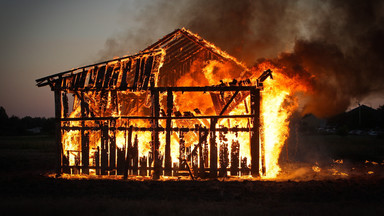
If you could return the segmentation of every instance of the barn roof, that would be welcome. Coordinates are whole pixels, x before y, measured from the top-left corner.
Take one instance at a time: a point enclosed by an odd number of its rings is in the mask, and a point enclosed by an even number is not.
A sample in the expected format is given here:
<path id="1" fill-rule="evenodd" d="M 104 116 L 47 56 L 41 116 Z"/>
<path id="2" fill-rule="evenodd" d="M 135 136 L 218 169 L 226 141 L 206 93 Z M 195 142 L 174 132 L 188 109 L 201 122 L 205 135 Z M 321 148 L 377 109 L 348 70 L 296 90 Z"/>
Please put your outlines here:
<path id="1" fill-rule="evenodd" d="M 245 66 L 233 57 L 222 51 L 212 44 L 186 29 L 177 29 L 137 54 L 131 56 L 127 56 L 77 68 L 38 79 L 36 81 L 38 87 L 49 85 L 53 88 L 64 90 L 97 89 L 142 90 L 147 88 L 154 74 L 168 74 L 176 70 L 180 71 L 180 67 L 185 68 L 186 62 L 190 62 L 198 56 L 204 55 L 206 59 L 211 59 L 229 62 L 235 66 L 237 70 L 244 71 L 248 69 Z M 160 79 L 168 79 L 167 76 L 160 76 Z"/>
<path id="2" fill-rule="evenodd" d="M 246 66 L 233 57 L 221 50 L 213 44 L 205 40 L 198 35 L 184 28 L 181 29 L 177 29 L 173 32 L 165 36 L 161 39 L 155 43 L 146 48 L 143 52 L 159 49 L 159 48 L 164 49 L 167 55 L 165 61 L 166 64 L 169 60 L 171 63 L 177 61 L 181 62 L 186 61 L 204 49 L 209 51 L 218 58 L 225 60 L 230 61 L 246 70 Z"/>

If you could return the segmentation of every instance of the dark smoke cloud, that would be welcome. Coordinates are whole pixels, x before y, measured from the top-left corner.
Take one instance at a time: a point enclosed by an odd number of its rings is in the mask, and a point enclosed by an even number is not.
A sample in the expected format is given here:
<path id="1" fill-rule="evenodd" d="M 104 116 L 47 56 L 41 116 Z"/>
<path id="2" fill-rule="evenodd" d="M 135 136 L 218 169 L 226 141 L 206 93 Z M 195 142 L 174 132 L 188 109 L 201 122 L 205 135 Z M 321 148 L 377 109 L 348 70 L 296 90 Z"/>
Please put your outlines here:
<path id="1" fill-rule="evenodd" d="M 384 88 L 384 44 L 383 40 L 384 36 L 384 11 L 383 3 L 379 1 L 328 1 L 328 13 L 334 16 L 329 16 L 323 19 L 314 31 L 314 35 L 310 38 L 306 40 L 296 40 L 293 52 L 280 54 L 279 57 L 272 60 L 275 63 L 288 68 L 287 73 L 292 75 L 298 73 L 304 77 L 305 75 L 312 76 L 312 86 L 314 91 L 303 111 L 313 113 L 321 117 L 328 117 L 337 114 L 346 110 L 354 100 L 360 101 L 371 93 L 378 92 L 382 92 Z"/>
<path id="2" fill-rule="evenodd" d="M 325 0 L 321 1 L 301 0 L 288 1 L 282 0 L 259 1 L 255 0 L 213 0 L 175 1 L 159 0 L 147 5 L 143 5 L 139 13 L 131 12 L 129 16 L 137 21 L 139 27 L 128 30 L 125 35 L 113 38 L 108 42 L 114 46 L 107 46 L 105 53 L 114 53 L 117 47 L 134 47 L 139 44 L 143 48 L 148 45 L 147 40 L 153 42 L 176 28 L 185 27 L 198 34 L 249 65 L 266 61 L 270 61 L 274 64 L 286 67 L 286 73 L 291 76 L 301 76 L 304 82 L 310 82 L 313 90 L 303 112 L 310 112 L 322 117 L 327 117 L 342 112 L 354 101 L 361 100 L 372 93 L 383 91 L 384 87 L 384 2 L 377 0 L 362 1 L 358 0 Z"/>

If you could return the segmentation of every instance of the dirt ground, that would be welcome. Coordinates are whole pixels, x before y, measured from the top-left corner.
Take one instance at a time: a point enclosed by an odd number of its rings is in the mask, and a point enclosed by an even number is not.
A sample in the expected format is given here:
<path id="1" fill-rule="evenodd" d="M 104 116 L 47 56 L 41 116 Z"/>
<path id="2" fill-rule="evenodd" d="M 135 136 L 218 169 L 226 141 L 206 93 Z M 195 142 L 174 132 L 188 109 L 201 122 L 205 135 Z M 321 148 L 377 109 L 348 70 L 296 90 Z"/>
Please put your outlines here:
<path id="1" fill-rule="evenodd" d="M 198 181 L 139 181 L 127 180 L 83 179 L 70 180 L 61 178 L 51 178 L 46 175 L 54 170 L 54 150 L 53 139 L 48 137 L 32 137 L 27 138 L 0 138 L 0 207 L 3 215 L 127 215 L 259 215 L 384 215 L 384 169 L 382 164 L 371 161 L 362 162 L 344 159 L 343 165 L 337 162 L 313 164 L 320 167 L 317 173 L 311 163 L 293 162 L 284 165 L 282 176 L 278 181 L 256 180 L 227 181 L 223 179 Z"/>

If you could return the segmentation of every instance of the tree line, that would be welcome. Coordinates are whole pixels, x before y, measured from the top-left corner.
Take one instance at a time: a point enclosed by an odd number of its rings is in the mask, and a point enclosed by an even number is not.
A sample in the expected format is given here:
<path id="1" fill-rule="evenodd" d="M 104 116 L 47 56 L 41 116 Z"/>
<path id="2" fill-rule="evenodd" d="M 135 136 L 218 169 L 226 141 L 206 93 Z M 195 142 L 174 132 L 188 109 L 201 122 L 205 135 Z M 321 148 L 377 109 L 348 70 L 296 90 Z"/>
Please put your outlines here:
<path id="1" fill-rule="evenodd" d="M 32 135 L 54 135 L 55 131 L 55 118 L 33 117 L 28 116 L 21 118 L 14 116 L 8 116 L 4 107 L 0 106 L 0 136 L 9 136 Z"/>

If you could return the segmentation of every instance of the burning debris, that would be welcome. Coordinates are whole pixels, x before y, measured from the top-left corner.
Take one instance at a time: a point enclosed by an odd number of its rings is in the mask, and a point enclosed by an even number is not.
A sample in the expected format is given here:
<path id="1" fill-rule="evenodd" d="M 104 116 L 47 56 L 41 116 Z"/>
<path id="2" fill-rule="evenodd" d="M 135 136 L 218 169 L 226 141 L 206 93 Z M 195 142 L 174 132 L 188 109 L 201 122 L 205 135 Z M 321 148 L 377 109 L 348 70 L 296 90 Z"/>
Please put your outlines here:
<path id="1" fill-rule="evenodd" d="M 185 29 L 178 29 L 137 54 L 82 67 L 36 80 L 38 87 L 49 85 L 55 93 L 55 106 L 57 123 L 58 167 L 57 173 L 101 175 L 122 175 L 126 178 L 130 176 L 151 176 L 155 179 L 165 176 L 189 176 L 193 179 L 198 178 L 236 176 L 249 176 L 267 178 L 275 178 L 280 171 L 278 161 L 281 150 L 288 135 L 288 118 L 298 105 L 294 98 L 289 96 L 295 91 L 307 91 L 306 87 L 294 79 L 287 77 L 271 64 L 264 63 L 250 69 L 237 60 L 200 37 Z"/>

